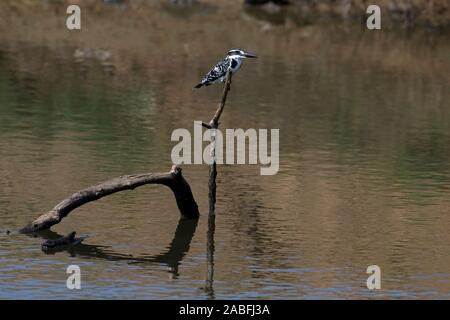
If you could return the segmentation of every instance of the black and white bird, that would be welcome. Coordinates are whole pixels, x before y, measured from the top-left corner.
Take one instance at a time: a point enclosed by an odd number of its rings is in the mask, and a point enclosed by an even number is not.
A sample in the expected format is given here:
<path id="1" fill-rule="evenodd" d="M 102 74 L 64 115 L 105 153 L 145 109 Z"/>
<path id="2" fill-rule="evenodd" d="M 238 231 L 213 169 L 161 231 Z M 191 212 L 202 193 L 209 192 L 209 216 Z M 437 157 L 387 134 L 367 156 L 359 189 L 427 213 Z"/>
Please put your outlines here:
<path id="1" fill-rule="evenodd" d="M 240 68 L 242 64 L 242 60 L 246 58 L 256 58 L 257 56 L 252 53 L 246 52 L 240 49 L 233 49 L 228 52 L 226 57 L 221 61 L 214 66 L 201 81 L 201 82 L 196 85 L 195 88 L 199 88 L 203 86 L 207 86 L 214 83 L 218 82 L 222 82 L 225 80 L 228 69 L 230 68 L 233 73 L 237 72 Z"/>

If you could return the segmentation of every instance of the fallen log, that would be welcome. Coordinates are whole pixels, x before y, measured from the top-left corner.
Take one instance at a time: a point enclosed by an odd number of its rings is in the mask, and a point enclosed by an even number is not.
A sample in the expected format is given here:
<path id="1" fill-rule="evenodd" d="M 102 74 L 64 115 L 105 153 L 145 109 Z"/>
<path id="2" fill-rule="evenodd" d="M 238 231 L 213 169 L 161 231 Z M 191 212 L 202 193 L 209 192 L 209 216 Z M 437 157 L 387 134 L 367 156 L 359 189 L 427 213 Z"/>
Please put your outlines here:
<path id="1" fill-rule="evenodd" d="M 198 207 L 195 201 L 190 187 L 188 183 L 184 178 L 180 167 L 173 165 L 171 171 L 167 173 L 151 173 L 121 176 L 113 179 L 85 189 L 75 193 L 58 204 L 53 209 L 39 217 L 31 223 L 19 230 L 22 233 L 30 233 L 45 230 L 58 223 L 72 211 L 77 208 L 89 202 L 91 202 L 120 191 L 129 190 L 148 184 L 159 184 L 164 185 L 170 188 L 174 194 L 181 216 L 185 218 L 198 218 L 199 214 Z"/>

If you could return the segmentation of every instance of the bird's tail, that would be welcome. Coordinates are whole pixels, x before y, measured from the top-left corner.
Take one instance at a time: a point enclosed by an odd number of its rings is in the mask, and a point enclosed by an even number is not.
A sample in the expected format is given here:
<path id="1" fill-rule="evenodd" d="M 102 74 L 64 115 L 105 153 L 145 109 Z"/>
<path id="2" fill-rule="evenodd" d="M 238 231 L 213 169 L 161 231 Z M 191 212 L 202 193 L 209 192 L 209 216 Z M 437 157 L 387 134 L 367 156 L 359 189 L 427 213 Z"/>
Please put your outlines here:
<path id="1" fill-rule="evenodd" d="M 201 88 L 204 84 L 201 82 L 194 87 L 195 88 Z"/>

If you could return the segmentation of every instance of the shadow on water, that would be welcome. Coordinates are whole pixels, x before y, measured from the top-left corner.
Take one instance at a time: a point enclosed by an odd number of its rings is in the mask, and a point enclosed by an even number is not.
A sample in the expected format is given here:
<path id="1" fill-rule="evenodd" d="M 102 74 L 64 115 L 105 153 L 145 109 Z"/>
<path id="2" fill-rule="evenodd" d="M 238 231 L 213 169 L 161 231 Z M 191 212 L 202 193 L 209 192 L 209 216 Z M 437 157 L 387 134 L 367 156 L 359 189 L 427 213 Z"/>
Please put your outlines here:
<path id="1" fill-rule="evenodd" d="M 198 224 L 198 219 L 185 219 L 181 218 L 178 223 L 174 236 L 166 251 L 156 255 L 144 255 L 137 257 L 111 252 L 108 246 L 84 244 L 82 243 L 75 246 L 63 247 L 56 250 L 44 251 L 47 254 L 53 255 L 57 252 L 68 252 L 73 257 L 77 256 L 85 258 L 95 258 L 113 261 L 126 261 L 131 264 L 136 264 L 147 263 L 164 264 L 169 267 L 169 271 L 175 278 L 179 276 L 179 267 L 181 262 L 188 252 Z M 40 237 L 46 240 L 59 238 L 63 236 L 51 230 L 48 230 L 29 235 L 35 237 Z"/>

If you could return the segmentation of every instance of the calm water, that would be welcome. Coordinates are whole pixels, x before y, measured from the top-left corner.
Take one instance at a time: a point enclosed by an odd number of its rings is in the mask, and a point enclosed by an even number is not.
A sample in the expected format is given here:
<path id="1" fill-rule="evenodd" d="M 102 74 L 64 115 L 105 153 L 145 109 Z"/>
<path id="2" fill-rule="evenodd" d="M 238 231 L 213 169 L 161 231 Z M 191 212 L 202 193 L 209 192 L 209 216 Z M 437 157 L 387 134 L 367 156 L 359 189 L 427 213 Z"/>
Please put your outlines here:
<path id="1" fill-rule="evenodd" d="M 280 128 L 280 172 L 274 176 L 259 176 L 259 166 L 219 166 L 213 283 L 208 283 L 207 235 L 208 225 L 208 166 L 184 165 L 184 175 L 190 183 L 202 215 L 198 221 L 181 221 L 171 191 L 161 186 L 149 186 L 117 194 L 79 208 L 50 231 L 34 236 L 4 233 L 18 229 L 78 189 L 124 174 L 170 170 L 171 133 L 174 128 L 188 128 L 192 133 L 194 120 L 210 120 L 222 89 L 215 86 L 193 92 L 191 88 L 210 65 L 235 44 L 230 39 L 201 52 L 175 44 L 139 54 L 138 49 L 86 49 L 86 42 L 49 41 L 45 42 L 1 40 L 0 63 L 0 298 L 193 298 L 197 299 L 224 298 L 326 298 L 450 298 L 450 133 L 449 46 L 442 38 L 419 40 L 405 36 L 375 37 L 363 32 L 355 37 L 340 30 L 333 36 L 323 31 L 319 40 L 307 33 L 270 34 L 265 42 L 251 32 L 238 35 L 239 43 L 261 55 L 257 61 L 247 61 L 235 79 L 222 122 L 223 128 Z M 43 240 L 71 232 L 90 236 L 82 245 L 56 254 L 46 254 L 39 249 Z M 66 267 L 70 264 L 82 267 L 82 291 L 66 290 Z M 374 292 L 365 288 L 367 266 L 377 264 L 382 269 L 382 289 Z M 188 36 L 170 30 L 174 40 Z"/>

